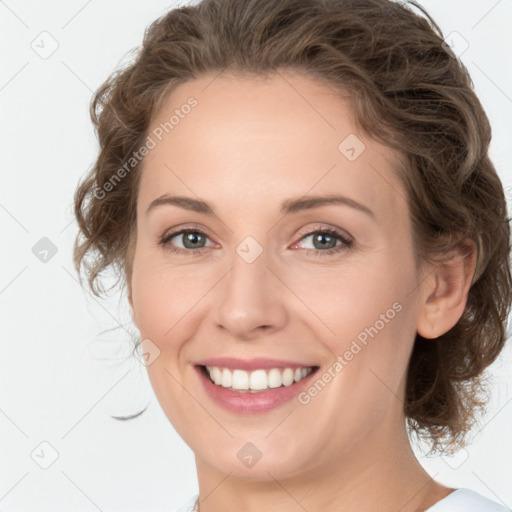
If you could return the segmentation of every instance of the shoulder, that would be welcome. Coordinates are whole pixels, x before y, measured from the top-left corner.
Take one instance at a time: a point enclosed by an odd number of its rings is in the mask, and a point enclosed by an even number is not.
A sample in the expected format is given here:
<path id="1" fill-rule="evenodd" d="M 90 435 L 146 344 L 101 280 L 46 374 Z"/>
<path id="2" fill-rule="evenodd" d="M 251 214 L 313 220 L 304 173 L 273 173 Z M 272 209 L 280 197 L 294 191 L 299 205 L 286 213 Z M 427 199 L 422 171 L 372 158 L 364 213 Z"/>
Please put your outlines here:
<path id="1" fill-rule="evenodd" d="M 511 510 L 503 505 L 488 498 L 472 490 L 465 488 L 458 488 L 447 496 L 425 511 L 426 512 L 511 512 Z"/>

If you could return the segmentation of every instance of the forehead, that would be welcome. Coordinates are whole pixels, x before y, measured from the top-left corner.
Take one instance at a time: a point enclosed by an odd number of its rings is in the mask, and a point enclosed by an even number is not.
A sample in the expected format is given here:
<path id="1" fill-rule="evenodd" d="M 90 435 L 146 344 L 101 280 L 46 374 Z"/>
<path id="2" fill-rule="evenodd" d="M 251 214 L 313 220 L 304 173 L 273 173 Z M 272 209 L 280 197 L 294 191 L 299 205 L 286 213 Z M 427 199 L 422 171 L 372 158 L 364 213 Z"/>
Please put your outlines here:
<path id="1" fill-rule="evenodd" d="M 275 201 L 276 207 L 284 198 L 311 193 L 341 193 L 373 207 L 376 214 L 387 212 L 403 215 L 404 194 L 393 169 L 398 157 L 389 149 L 357 131 L 349 97 L 308 76 L 289 73 L 277 73 L 270 76 L 251 76 L 229 77 L 209 75 L 181 84 L 167 97 L 153 119 L 148 132 L 157 144 L 145 158 L 138 201 L 146 205 L 157 196 L 167 192 L 198 196 L 217 206 L 240 203 L 240 197 L 248 208 Z"/>

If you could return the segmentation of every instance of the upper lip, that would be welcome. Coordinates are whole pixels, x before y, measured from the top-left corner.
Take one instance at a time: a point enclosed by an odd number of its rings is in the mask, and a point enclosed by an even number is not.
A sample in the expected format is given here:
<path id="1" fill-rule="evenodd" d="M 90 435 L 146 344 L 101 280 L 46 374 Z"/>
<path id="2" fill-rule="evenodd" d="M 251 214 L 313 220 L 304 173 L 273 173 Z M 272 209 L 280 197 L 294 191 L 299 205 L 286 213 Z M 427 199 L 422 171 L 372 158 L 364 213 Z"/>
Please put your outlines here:
<path id="1" fill-rule="evenodd" d="M 248 371 L 259 369 L 279 368 L 281 367 L 285 368 L 288 367 L 293 369 L 301 367 L 300 368 L 314 367 L 317 365 L 308 364 L 292 361 L 280 359 L 273 359 L 261 357 L 250 359 L 245 359 L 229 357 L 213 357 L 196 362 L 196 365 L 205 366 L 212 366 L 233 369 L 240 369 Z"/>

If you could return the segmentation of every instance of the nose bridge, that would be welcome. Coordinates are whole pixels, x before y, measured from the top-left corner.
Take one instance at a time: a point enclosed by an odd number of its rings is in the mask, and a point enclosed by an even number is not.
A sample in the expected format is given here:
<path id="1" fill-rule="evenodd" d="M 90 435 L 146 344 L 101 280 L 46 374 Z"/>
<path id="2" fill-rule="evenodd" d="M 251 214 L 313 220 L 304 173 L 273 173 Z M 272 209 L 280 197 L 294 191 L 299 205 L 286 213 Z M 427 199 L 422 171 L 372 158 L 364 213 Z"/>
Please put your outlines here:
<path id="1" fill-rule="evenodd" d="M 269 276 L 267 266 L 270 263 L 269 258 L 269 252 L 252 237 L 246 237 L 235 249 L 231 262 L 231 270 L 228 275 L 228 290 L 230 294 L 234 293 L 237 295 L 246 293 L 250 294 L 264 289 Z"/>
<path id="2" fill-rule="evenodd" d="M 248 236 L 236 247 L 231 262 L 230 270 L 226 276 L 226 282 L 220 289 L 220 296 L 217 296 L 216 307 L 217 311 L 216 318 L 218 325 L 223 326 L 235 337 L 246 338 L 254 334 L 262 326 L 267 330 L 281 328 L 286 317 L 284 305 L 282 301 L 283 295 L 276 290 L 276 278 L 267 266 L 271 265 L 270 252 L 261 245 L 255 238 Z"/>

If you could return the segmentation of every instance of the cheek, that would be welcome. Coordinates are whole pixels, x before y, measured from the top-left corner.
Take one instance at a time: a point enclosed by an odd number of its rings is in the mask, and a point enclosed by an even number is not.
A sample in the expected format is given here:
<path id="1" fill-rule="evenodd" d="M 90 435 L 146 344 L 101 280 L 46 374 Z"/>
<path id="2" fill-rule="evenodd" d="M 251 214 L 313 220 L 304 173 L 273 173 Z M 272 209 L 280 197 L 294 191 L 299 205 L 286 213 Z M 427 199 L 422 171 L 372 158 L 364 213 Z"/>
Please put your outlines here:
<path id="1" fill-rule="evenodd" d="M 146 272 L 139 267 L 134 267 L 132 282 L 132 294 L 134 309 L 137 320 L 137 326 L 143 338 L 147 337 L 151 338 L 156 335 L 161 336 L 172 326 L 172 308 L 169 308 L 169 293 L 165 292 L 166 287 L 162 285 L 162 281 L 150 272 Z"/>
<path id="2" fill-rule="evenodd" d="M 194 321 L 194 317 L 200 309 L 201 302 L 214 282 L 206 269 L 198 267 L 171 266 L 159 257 L 153 255 L 146 257 L 142 251 L 134 260 L 132 279 L 132 296 L 137 325 L 142 338 L 149 338 L 153 340 L 163 349 L 164 345 L 173 345 L 173 339 L 184 338 L 191 333 L 186 332 Z"/>
<path id="3" fill-rule="evenodd" d="M 342 338 L 353 337 L 376 322 L 381 326 L 380 314 L 386 315 L 384 320 L 395 318 L 396 306 L 393 310 L 393 304 L 404 301 L 403 287 L 404 276 L 396 276 L 390 273 L 386 265 L 380 261 L 371 261 L 351 263 L 347 268 L 325 272 L 310 273 L 295 276 L 291 281 L 295 283 L 294 291 L 308 307 L 312 314 L 311 318 L 315 317 L 323 323 L 326 336 L 331 335 L 333 340 Z"/>
<path id="4" fill-rule="evenodd" d="M 355 262 L 348 271 L 332 272 L 328 275 L 317 275 L 315 280 L 303 278 L 297 282 L 297 293 L 315 314 L 306 311 L 309 325 L 318 325 L 315 331 L 319 340 L 328 348 L 334 359 L 340 355 L 343 359 L 343 366 L 352 369 L 345 373 L 347 379 L 350 375 L 359 380 L 358 373 L 368 374 L 369 367 L 386 381 L 397 383 L 403 374 L 415 334 L 414 309 L 411 303 L 412 298 L 409 294 L 414 275 L 413 268 L 408 260 L 402 260 L 400 265 L 391 257 Z M 376 381 L 375 375 L 366 375 L 371 380 Z"/>

